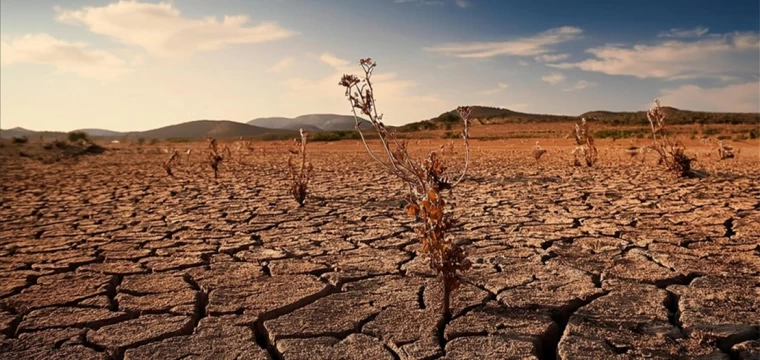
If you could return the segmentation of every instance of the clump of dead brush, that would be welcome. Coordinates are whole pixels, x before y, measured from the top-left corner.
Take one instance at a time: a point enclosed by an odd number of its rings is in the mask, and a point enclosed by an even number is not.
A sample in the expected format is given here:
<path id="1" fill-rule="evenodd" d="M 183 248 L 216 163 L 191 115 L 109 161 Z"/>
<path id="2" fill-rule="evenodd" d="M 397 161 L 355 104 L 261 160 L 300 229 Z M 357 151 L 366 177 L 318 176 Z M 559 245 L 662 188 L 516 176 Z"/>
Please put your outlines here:
<path id="1" fill-rule="evenodd" d="M 734 148 L 728 145 L 724 145 L 723 141 L 721 140 L 719 141 L 718 142 L 718 146 L 717 151 L 720 158 L 722 160 L 735 157 L 735 153 Z"/>
<path id="2" fill-rule="evenodd" d="M 574 166 L 582 166 L 582 161 L 589 167 L 593 166 L 597 159 L 598 153 L 594 144 L 594 140 L 589 131 L 588 123 L 585 118 L 581 118 L 581 125 L 575 124 L 575 132 L 576 146 L 572 153 L 574 156 Z"/>
<path id="3" fill-rule="evenodd" d="M 540 146 L 539 141 L 536 141 L 535 146 L 533 153 L 534 157 L 537 162 L 539 162 L 540 159 L 547 151 Z"/>
<path id="4" fill-rule="evenodd" d="M 179 155 L 178 150 L 174 149 L 172 153 L 168 160 L 164 162 L 162 166 L 167 174 L 168 176 L 173 177 L 172 167 L 174 164 L 178 159 Z"/>
<path id="5" fill-rule="evenodd" d="M 218 178 L 219 164 L 224 160 L 223 156 L 219 153 L 216 139 L 210 138 L 208 139 L 209 145 L 209 157 L 210 165 L 213 170 L 214 174 L 214 178 Z"/>
<path id="6" fill-rule="evenodd" d="M 289 175 L 291 181 L 290 192 L 299 206 L 303 206 L 306 200 L 308 188 L 313 170 L 312 164 L 306 160 L 306 148 L 308 140 L 308 132 L 300 128 L 300 142 L 295 138 L 293 148 L 289 150 L 290 154 L 288 159 Z M 294 161 L 298 157 L 300 157 L 299 165 L 296 165 Z"/>
<path id="7" fill-rule="evenodd" d="M 655 106 L 648 111 L 647 116 L 652 131 L 653 141 L 651 148 L 657 152 L 659 156 L 658 164 L 664 165 L 668 169 L 683 177 L 694 175 L 690 165 L 695 159 L 688 157 L 685 153 L 685 148 L 680 142 L 672 140 L 668 135 L 665 126 L 666 115 L 661 106 L 660 101 L 656 99 Z"/>
<path id="8" fill-rule="evenodd" d="M 449 175 L 447 168 L 435 152 L 431 152 L 427 158 L 422 161 L 414 161 L 408 152 L 407 141 L 399 139 L 395 130 L 387 128 L 382 122 L 382 115 L 377 112 L 374 90 L 371 78 L 377 63 L 368 58 L 359 61 L 365 75 L 361 78 L 354 75 L 343 75 L 339 85 L 345 88 L 345 94 L 351 104 L 356 123 L 356 127 L 365 148 L 371 158 L 404 183 L 408 189 L 405 199 L 407 213 L 418 221 L 415 232 L 422 245 L 421 252 L 429 259 L 430 267 L 438 276 L 442 284 L 443 293 L 441 311 L 446 316 L 450 316 L 450 294 L 459 287 L 461 281 L 458 272 L 467 271 L 471 265 L 464 250 L 447 237 L 447 233 L 457 224 L 452 214 L 445 209 L 444 190 L 450 190 L 460 183 L 467 171 L 470 159 L 469 134 L 469 119 L 472 109 L 468 107 L 461 107 L 457 109 L 465 124 L 461 135 L 463 139 L 466 153 L 461 173 L 452 179 Z M 361 128 L 357 110 L 367 117 L 377 135 L 382 146 L 380 154 L 370 149 Z"/>

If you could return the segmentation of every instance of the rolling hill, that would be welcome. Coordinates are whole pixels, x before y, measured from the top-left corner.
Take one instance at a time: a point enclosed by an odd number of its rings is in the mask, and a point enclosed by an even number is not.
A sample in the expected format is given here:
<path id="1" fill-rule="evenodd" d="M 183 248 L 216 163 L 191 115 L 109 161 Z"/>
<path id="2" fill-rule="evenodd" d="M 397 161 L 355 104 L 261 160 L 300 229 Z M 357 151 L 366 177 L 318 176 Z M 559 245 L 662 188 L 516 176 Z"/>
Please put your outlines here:
<path id="1" fill-rule="evenodd" d="M 113 131 L 101 129 L 79 129 L 77 130 L 72 131 L 75 132 L 83 132 L 87 134 L 88 136 L 93 137 L 114 137 L 123 136 L 124 134 L 125 133 Z"/>
<path id="2" fill-rule="evenodd" d="M 66 138 L 67 134 L 63 132 L 39 131 L 30 130 L 19 127 L 15 127 L 15 128 L 3 130 L 0 130 L 0 138 L 5 139 L 9 139 L 15 137 L 23 137 L 25 136 L 30 139 L 37 138 L 41 136 L 45 138 L 59 138 L 63 139 Z"/>
<path id="3" fill-rule="evenodd" d="M 295 134 L 295 131 L 276 129 L 272 129 L 255 126 L 247 124 L 224 120 L 197 120 L 141 132 L 132 132 L 124 134 L 132 138 L 159 139 L 177 138 L 188 139 L 194 139 L 210 137 L 221 139 L 240 137 L 257 137 L 267 135 L 282 135 Z"/>
<path id="4" fill-rule="evenodd" d="M 646 111 L 627 112 L 592 111 L 584 113 L 577 117 L 573 116 L 557 115 L 534 114 L 517 112 L 507 109 L 479 106 L 473 106 L 473 111 L 471 117 L 473 125 L 505 124 L 518 123 L 574 122 L 583 117 L 589 120 L 612 125 L 648 125 Z M 667 122 L 672 125 L 689 124 L 760 124 L 760 113 L 735 113 L 701 112 L 682 110 L 670 107 L 664 107 L 665 112 L 668 116 Z M 455 109 L 431 119 L 399 126 L 399 131 L 408 132 L 423 130 L 448 129 L 461 121 Z"/>
<path id="5" fill-rule="evenodd" d="M 280 129 L 297 130 L 300 128 L 311 131 L 350 131 L 355 129 L 355 121 L 353 115 L 319 114 L 310 114 L 296 117 L 296 118 L 275 117 L 265 118 L 259 118 L 249 121 L 248 124 L 261 127 L 275 129 Z M 362 127 L 369 127 L 368 123 Z"/>

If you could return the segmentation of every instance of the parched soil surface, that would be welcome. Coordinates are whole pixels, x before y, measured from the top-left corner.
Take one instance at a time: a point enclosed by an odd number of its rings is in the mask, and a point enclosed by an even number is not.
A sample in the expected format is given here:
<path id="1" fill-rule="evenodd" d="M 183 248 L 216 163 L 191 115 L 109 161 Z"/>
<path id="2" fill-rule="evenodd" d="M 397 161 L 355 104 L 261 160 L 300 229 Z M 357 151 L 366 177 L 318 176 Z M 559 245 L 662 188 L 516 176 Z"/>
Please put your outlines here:
<path id="1" fill-rule="evenodd" d="M 600 144 L 600 162 L 595 168 L 573 167 L 567 142 L 541 141 L 548 152 L 537 164 L 532 155 L 532 141 L 474 142 L 470 175 L 449 198 L 462 227 L 450 236 L 465 248 L 474 265 L 453 297 L 451 318 L 439 315 L 441 292 L 413 234 L 414 221 L 403 212 L 403 187 L 374 164 L 356 142 L 309 145 L 315 173 L 307 205 L 299 208 L 288 194 L 285 145 L 265 144 L 249 152 L 229 143 L 233 158 L 221 162 L 219 179 L 214 179 L 202 144 L 178 144 L 180 161 L 169 178 L 160 165 L 170 156 L 158 146 L 114 146 L 104 153 L 46 164 L 5 149 L 0 161 L 0 359 L 570 359 L 758 359 L 760 355 L 760 160 L 757 143 L 746 143 L 737 158 L 720 161 L 703 146 L 691 149 L 700 158 L 695 166 L 711 175 L 701 179 L 676 179 L 657 166 L 653 153 L 643 162 L 626 154 L 628 141 Z M 417 155 L 448 142 L 411 141 Z M 458 163 L 463 153 L 459 147 L 445 155 Z"/>

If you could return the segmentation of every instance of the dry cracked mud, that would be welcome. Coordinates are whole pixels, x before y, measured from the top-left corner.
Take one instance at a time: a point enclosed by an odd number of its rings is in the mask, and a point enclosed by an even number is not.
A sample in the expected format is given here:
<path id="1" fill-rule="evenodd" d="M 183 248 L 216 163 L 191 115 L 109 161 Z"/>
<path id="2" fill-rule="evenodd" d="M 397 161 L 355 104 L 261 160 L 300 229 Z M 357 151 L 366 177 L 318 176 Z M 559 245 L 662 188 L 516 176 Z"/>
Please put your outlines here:
<path id="1" fill-rule="evenodd" d="M 168 156 L 159 146 L 120 145 L 103 154 L 47 164 L 3 153 L 0 162 L 0 359 L 361 359 L 759 359 L 760 353 L 760 158 L 757 147 L 747 146 L 738 158 L 722 161 L 701 154 L 697 166 L 711 175 L 702 179 L 675 179 L 656 166 L 653 157 L 644 162 L 629 158 L 622 144 L 600 142 L 600 163 L 593 169 L 571 166 L 570 145 L 546 141 L 547 155 L 537 164 L 528 146 L 514 141 L 474 142 L 470 175 L 450 199 L 462 227 L 450 235 L 465 248 L 474 264 L 453 296 L 451 317 L 439 314 L 441 291 L 413 235 L 414 221 L 403 214 L 402 187 L 371 162 L 358 143 L 312 144 L 309 155 L 316 170 L 307 205 L 301 208 L 288 196 L 285 145 L 263 142 L 252 153 L 236 151 L 221 164 L 220 179 L 214 179 L 205 161 L 203 144 L 179 144 L 182 155 L 171 179 L 160 166 Z M 444 141 L 420 140 L 413 149 L 416 155 L 439 147 Z"/>

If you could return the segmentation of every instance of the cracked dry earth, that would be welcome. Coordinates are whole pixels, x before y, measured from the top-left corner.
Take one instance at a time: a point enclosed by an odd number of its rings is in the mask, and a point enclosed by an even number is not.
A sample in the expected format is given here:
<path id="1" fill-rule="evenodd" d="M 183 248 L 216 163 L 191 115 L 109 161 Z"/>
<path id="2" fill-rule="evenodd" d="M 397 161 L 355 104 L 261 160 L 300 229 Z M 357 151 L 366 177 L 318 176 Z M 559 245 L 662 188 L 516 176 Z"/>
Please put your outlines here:
<path id="1" fill-rule="evenodd" d="M 378 169 L 356 143 L 310 145 L 309 155 L 317 169 L 308 205 L 299 209 L 287 193 L 285 147 L 268 144 L 239 161 L 222 163 L 220 179 L 213 179 L 209 168 L 201 165 L 203 144 L 190 144 L 196 149 L 175 168 L 176 179 L 165 176 L 159 164 L 169 156 L 154 147 L 115 147 L 104 154 L 46 165 L 27 158 L 2 157 L 2 204 L 0 211 L 0 359 L 640 359 L 758 359 L 760 315 L 760 185 L 757 149 L 746 148 L 740 157 L 727 161 L 705 158 L 698 162 L 713 175 L 705 179 L 673 179 L 649 161 L 645 164 L 629 159 L 618 146 L 600 148 L 601 163 L 594 169 L 570 167 L 570 147 L 551 147 L 539 166 L 531 157 L 531 149 L 475 141 L 470 175 L 451 198 L 462 227 L 451 236 L 467 250 L 475 267 L 465 274 L 465 284 L 453 294 L 451 319 L 439 315 L 440 290 L 412 235 L 413 221 L 402 212 L 401 187 Z"/>

